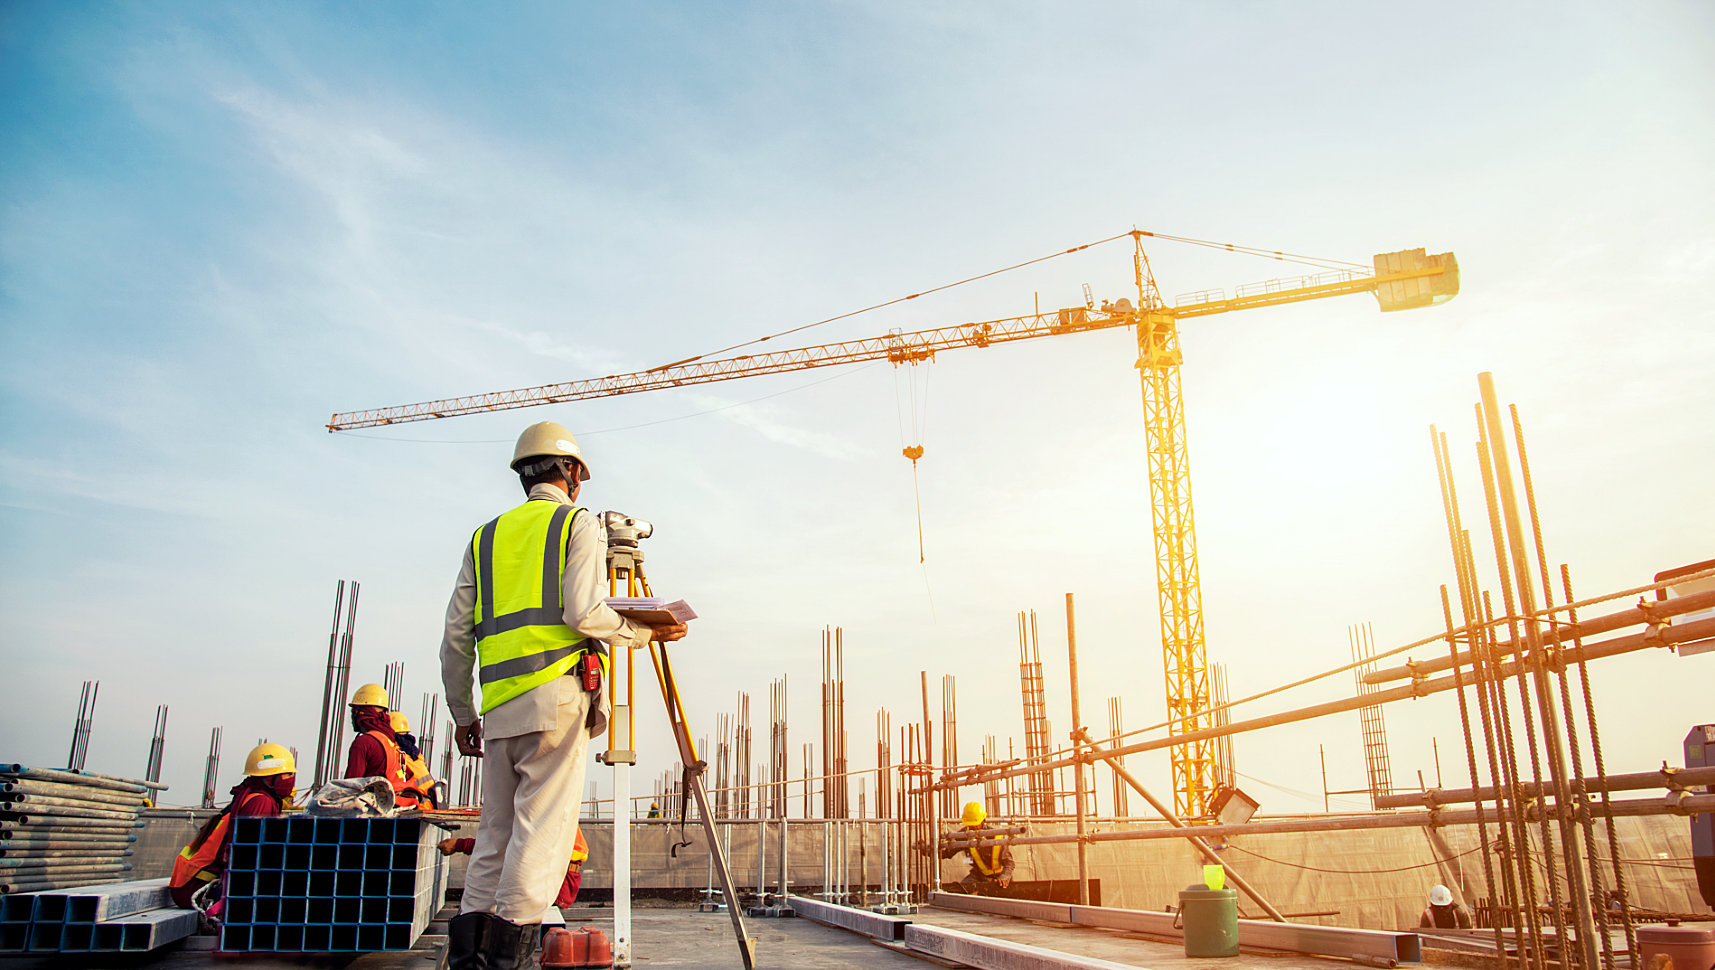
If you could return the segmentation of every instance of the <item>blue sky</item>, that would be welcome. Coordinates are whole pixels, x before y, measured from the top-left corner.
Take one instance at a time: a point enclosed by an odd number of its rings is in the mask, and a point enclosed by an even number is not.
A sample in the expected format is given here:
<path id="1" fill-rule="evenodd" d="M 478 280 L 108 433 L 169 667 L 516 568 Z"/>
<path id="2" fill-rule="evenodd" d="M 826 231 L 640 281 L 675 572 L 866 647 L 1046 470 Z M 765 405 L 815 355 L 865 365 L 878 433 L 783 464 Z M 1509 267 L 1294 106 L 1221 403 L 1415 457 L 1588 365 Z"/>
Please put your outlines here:
<path id="1" fill-rule="evenodd" d="M 1552 560 L 1570 562 L 1582 594 L 1643 584 L 1657 570 L 1715 556 L 1715 393 L 1707 376 L 1715 339 L 1704 283 L 1715 269 L 1714 16 L 1704 4 L 1443 5 L 1433 16 L 1375 4 L 898 4 L 132 5 L 8 3 L 0 17 L 0 610 L 11 692 L 0 712 L 0 755 L 50 765 L 64 757 L 81 680 L 103 682 L 90 767 L 140 774 L 155 704 L 169 703 L 168 802 L 195 799 L 209 728 L 226 728 L 225 786 L 253 737 L 312 748 L 334 581 L 362 581 L 355 684 L 407 662 L 406 712 L 439 684 L 433 661 L 443 605 L 468 531 L 517 499 L 504 465 L 524 424 L 553 418 L 580 432 L 597 472 L 584 501 L 653 518 L 651 577 L 705 615 L 679 654 L 704 730 L 747 689 L 761 736 L 769 678 L 790 676 L 793 746 L 816 738 L 820 628 L 845 626 L 851 750 L 869 755 L 877 706 L 904 722 L 916 708 L 918 670 L 958 675 L 966 758 L 985 733 L 1019 737 L 1014 613 L 1040 611 L 1055 735 L 1066 729 L 1062 595 L 1077 593 L 1086 721 L 1117 693 L 1134 727 L 1161 719 L 1161 676 L 1135 353 L 1121 332 L 961 353 L 904 373 L 880 364 L 334 436 L 322 429 L 330 413 L 629 371 L 749 339 L 1136 228 L 1347 259 L 1414 246 L 1459 254 L 1465 290 L 1444 308 L 1382 317 L 1367 296 L 1188 322 L 1184 373 L 1210 651 L 1242 695 L 1345 662 L 1347 624 L 1372 622 L 1383 648 L 1434 632 L 1449 569 L 1426 427 L 1449 430 L 1468 496 L 1477 488 L 1469 441 L 1477 371 L 1490 370 L 1525 420 Z M 1122 242 L 802 334 L 807 343 L 1004 316 L 1128 293 L 1131 257 Z M 1599 699 L 1610 765 L 1634 771 L 1676 758 L 1715 661 L 1660 654 L 1608 662 Z M 1326 745 L 1335 788 L 1362 784 L 1356 716 L 1239 739 L 1238 756 L 1268 810 L 1320 807 L 1315 746 Z M 1160 242 L 1149 253 L 1166 296 L 1297 273 L 1292 266 Z M 1392 710 L 1396 775 L 1421 767 L 1460 736 L 1451 701 Z M 907 442 L 912 387 L 928 396 L 920 474 L 928 563 L 919 567 Z M 644 706 L 644 782 L 668 766 L 656 708 Z M 1290 698 L 1308 703 L 1349 692 L 1339 678 Z M 1164 759 L 1133 766 L 1166 790 Z"/>

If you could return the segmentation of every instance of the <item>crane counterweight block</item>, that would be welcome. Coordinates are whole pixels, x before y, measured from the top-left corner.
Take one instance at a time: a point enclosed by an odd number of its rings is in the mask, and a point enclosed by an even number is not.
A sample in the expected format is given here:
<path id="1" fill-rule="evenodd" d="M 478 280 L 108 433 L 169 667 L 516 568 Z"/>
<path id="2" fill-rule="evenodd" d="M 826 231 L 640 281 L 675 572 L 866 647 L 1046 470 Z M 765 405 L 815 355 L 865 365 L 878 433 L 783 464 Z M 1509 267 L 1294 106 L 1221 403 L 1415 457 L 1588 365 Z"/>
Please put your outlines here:
<path id="1" fill-rule="evenodd" d="M 1413 278 L 1379 282 L 1374 291 L 1383 312 L 1433 306 L 1450 300 L 1459 293 L 1459 270 L 1454 254 L 1450 252 L 1429 256 L 1424 248 L 1374 255 L 1373 262 L 1376 278 L 1408 273 L 1426 273 Z"/>

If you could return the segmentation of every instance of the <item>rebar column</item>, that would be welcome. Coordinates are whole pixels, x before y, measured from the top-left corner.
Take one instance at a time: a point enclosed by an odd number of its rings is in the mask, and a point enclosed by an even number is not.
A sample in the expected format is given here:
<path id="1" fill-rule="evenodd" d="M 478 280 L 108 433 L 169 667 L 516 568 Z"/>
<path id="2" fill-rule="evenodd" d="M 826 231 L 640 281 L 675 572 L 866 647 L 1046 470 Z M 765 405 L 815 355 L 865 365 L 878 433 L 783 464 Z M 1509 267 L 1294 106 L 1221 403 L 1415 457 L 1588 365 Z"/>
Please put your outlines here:
<path id="1" fill-rule="evenodd" d="M 1072 728 L 1071 737 L 1078 760 L 1072 765 L 1075 777 L 1074 791 L 1076 803 L 1076 817 L 1079 899 L 1079 905 L 1089 906 L 1089 892 L 1087 859 L 1085 787 L 1082 739 L 1084 735 L 1081 719 L 1079 697 L 1079 681 L 1076 648 L 1074 602 L 1073 593 L 1067 592 L 1066 607 Z"/>

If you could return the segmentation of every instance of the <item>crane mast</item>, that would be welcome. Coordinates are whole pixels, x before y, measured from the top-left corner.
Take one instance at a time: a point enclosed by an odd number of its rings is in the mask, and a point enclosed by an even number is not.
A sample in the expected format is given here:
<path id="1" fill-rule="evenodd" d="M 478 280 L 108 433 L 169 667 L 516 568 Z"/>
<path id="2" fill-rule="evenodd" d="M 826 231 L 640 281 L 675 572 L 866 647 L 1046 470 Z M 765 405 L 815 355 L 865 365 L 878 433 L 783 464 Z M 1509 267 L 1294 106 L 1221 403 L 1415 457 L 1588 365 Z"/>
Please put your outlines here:
<path id="1" fill-rule="evenodd" d="M 896 365 L 932 360 L 937 352 L 1129 326 L 1136 329 L 1149 473 L 1160 626 L 1170 735 L 1190 734 L 1213 725 L 1212 696 L 1207 661 L 1180 369 L 1179 320 L 1365 292 L 1375 294 L 1383 312 L 1431 306 L 1453 298 L 1459 291 L 1459 271 L 1453 253 L 1430 255 L 1423 248 L 1375 255 L 1372 275 L 1348 269 L 1239 287 L 1231 298 L 1220 290 L 1202 291 L 1171 307 L 1162 300 L 1141 240 L 1152 233 L 1133 230 L 1136 306 L 1125 300 L 1096 309 L 1087 306 L 755 355 L 689 359 L 639 372 L 333 415 L 326 428 L 332 432 L 604 397 L 883 359 Z M 1216 772 L 1214 742 L 1202 739 L 1170 747 L 1177 816 L 1196 819 L 1207 814 Z"/>

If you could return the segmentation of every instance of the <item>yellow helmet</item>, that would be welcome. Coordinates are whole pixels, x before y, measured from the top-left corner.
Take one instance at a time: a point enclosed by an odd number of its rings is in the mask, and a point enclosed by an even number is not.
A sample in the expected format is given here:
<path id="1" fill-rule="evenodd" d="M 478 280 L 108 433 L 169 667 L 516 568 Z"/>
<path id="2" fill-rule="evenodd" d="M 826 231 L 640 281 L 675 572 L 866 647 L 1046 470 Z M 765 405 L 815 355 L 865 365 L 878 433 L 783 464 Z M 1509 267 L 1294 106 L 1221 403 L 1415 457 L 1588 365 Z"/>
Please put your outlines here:
<path id="1" fill-rule="evenodd" d="M 395 733 L 409 733 L 410 729 L 409 723 L 405 715 L 398 711 L 394 711 L 389 714 L 389 722 L 390 726 Z"/>
<path id="2" fill-rule="evenodd" d="M 390 707 L 389 697 L 385 689 L 377 684 L 366 684 L 359 687 L 353 695 L 349 706 L 378 706 L 384 708 Z"/>
<path id="3" fill-rule="evenodd" d="M 987 814 L 981 803 L 977 801 L 972 801 L 965 804 L 961 817 L 961 823 L 967 827 L 977 827 L 985 821 Z"/>
<path id="4" fill-rule="evenodd" d="M 246 759 L 244 773 L 252 777 L 265 777 L 295 773 L 295 760 L 290 750 L 284 746 L 272 743 L 264 743 L 251 750 Z"/>
<path id="5" fill-rule="evenodd" d="M 592 476 L 575 438 L 569 430 L 557 423 L 545 421 L 530 426 L 522 433 L 517 441 L 511 467 L 516 472 L 521 463 L 529 458 L 553 456 L 571 458 L 577 461 L 581 470 L 579 480 L 586 481 Z"/>

